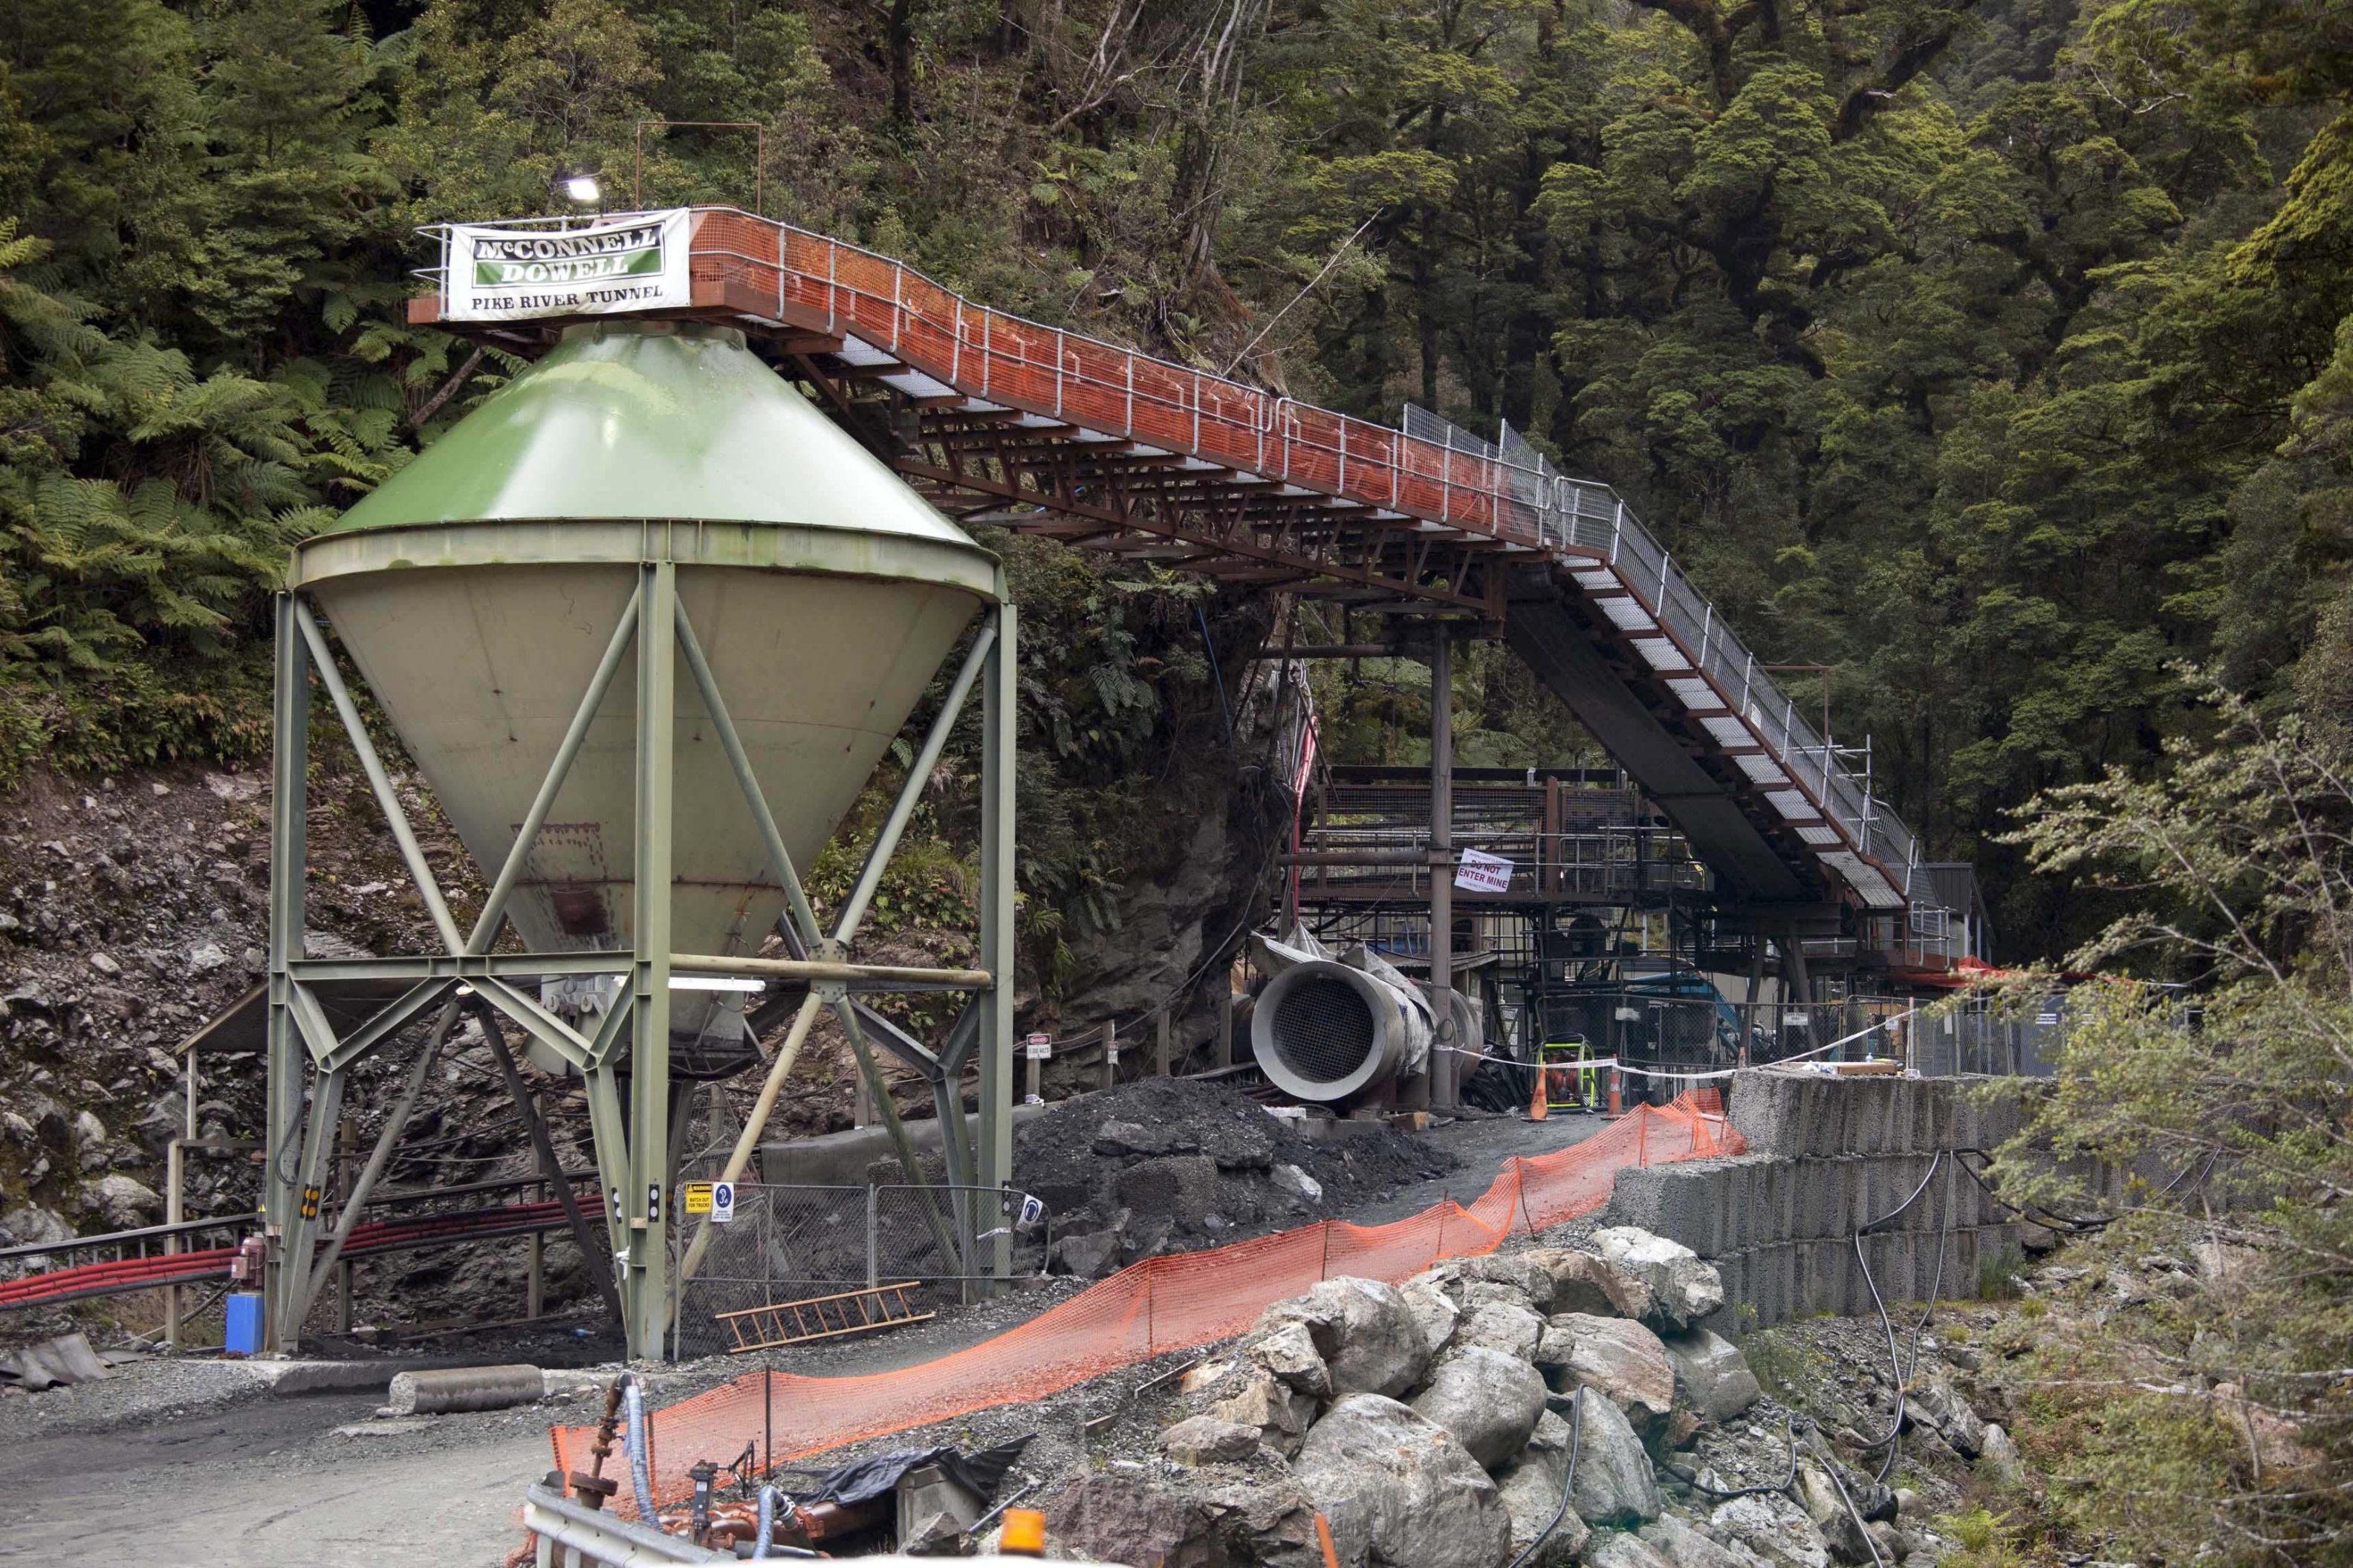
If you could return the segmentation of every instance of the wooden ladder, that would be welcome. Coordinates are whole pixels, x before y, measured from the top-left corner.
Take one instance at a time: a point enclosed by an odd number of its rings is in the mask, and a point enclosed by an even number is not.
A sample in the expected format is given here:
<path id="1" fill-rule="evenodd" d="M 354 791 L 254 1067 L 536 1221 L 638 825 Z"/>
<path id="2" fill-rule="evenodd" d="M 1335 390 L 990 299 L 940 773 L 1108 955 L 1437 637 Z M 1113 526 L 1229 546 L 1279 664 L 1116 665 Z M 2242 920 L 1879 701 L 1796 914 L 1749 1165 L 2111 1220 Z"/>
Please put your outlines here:
<path id="1" fill-rule="evenodd" d="M 846 1292 L 768 1304 L 714 1315 L 714 1321 L 727 1328 L 733 1341 L 728 1353 L 739 1353 L 817 1341 L 928 1320 L 936 1315 L 930 1311 L 917 1312 L 907 1293 L 920 1283 L 905 1280 Z"/>

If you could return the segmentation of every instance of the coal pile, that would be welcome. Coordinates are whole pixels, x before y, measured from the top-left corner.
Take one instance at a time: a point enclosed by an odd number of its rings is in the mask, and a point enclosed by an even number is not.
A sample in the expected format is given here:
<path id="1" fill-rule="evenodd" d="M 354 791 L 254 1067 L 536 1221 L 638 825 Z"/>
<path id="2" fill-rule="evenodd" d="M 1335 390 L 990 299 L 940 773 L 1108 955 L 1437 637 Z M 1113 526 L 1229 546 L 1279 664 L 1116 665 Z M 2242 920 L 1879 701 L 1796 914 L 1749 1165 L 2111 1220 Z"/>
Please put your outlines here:
<path id="1" fill-rule="evenodd" d="M 1415 1136 L 1378 1125 L 1353 1124 L 1324 1139 L 1314 1139 L 1232 1087 L 1212 1081 L 1155 1078 L 1061 1101 L 1017 1131 L 1013 1184 L 1045 1203 L 1046 1218 L 1022 1233 L 1018 1266 L 1093 1278 L 1155 1254 L 1189 1251 L 1345 1214 L 1356 1205 L 1382 1201 L 1405 1184 L 1446 1174 L 1455 1160 Z"/>

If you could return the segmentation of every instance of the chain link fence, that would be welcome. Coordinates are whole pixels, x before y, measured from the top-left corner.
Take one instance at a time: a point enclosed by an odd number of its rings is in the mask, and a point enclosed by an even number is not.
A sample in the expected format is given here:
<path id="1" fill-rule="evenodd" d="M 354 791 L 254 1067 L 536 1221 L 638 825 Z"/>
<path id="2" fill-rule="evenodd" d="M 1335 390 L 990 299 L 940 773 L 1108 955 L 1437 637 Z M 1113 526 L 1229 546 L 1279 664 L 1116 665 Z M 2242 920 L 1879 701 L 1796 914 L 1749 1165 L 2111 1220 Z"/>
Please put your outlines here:
<path id="1" fill-rule="evenodd" d="M 712 1226 L 712 1237 L 695 1276 L 680 1289 L 673 1322 L 675 1354 L 698 1357 L 737 1348 L 724 1314 L 904 1284 L 906 1304 L 919 1313 L 972 1300 L 997 1238 L 1020 1228 L 1028 1254 L 1050 1223 L 1041 1205 L 1015 1190 L 943 1184 L 801 1185 L 738 1184 L 731 1220 Z M 672 1231 L 674 1268 L 701 1224 L 699 1218 Z"/>

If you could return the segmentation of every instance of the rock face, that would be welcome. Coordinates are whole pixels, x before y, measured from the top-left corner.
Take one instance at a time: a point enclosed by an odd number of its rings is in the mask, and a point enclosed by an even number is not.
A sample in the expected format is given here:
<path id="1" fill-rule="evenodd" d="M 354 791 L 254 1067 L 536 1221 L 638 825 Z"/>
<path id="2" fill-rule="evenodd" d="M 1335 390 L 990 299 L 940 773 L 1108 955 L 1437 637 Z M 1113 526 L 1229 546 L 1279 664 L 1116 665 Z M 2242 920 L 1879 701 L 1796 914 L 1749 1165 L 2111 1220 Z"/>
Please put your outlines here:
<path id="1" fill-rule="evenodd" d="M 1594 1233 L 1604 1261 L 1643 1282 L 1652 1297 L 1651 1311 L 1641 1316 L 1658 1327 L 1674 1330 L 1688 1328 L 1724 1306 L 1725 1297 L 1720 1273 L 1688 1247 L 1635 1226 L 1611 1226 Z"/>
<path id="2" fill-rule="evenodd" d="M 1483 1469 L 1451 1435 L 1396 1400 L 1367 1393 L 1345 1396 L 1314 1426 L 1292 1468 L 1299 1488 L 1330 1523 L 1340 1562 L 1347 1568 L 1390 1564 L 1418 1568 L 1492 1568 L 1505 1558 L 1511 1523 L 1497 1489 Z"/>
<path id="3" fill-rule="evenodd" d="M 109 1228 L 117 1230 L 132 1229 L 157 1222 L 164 1210 L 163 1197 L 131 1176 L 117 1173 L 105 1175 L 84 1185 L 79 1197 L 85 1210 L 100 1215 Z"/>
<path id="4" fill-rule="evenodd" d="M 1624 1415 L 1610 1402 L 1589 1391 L 1578 1401 L 1577 1468 L 1574 1481 L 1573 1508 L 1588 1523 L 1630 1527 L 1659 1516 L 1662 1504 L 1650 1458 Z"/>
<path id="5" fill-rule="evenodd" d="M 1431 1353 L 1416 1316 L 1398 1288 L 1374 1280 L 1345 1277 L 1323 1281 L 1300 1297 L 1273 1304 L 1261 1317 L 1257 1327 L 1269 1330 L 1288 1323 L 1303 1324 L 1327 1368 L 1332 1393 L 1336 1396 L 1362 1393 L 1398 1397 L 1414 1386 L 1428 1370 Z"/>
<path id="6" fill-rule="evenodd" d="M 1549 1320 L 1535 1359 L 1564 1393 L 1584 1385 L 1620 1408 L 1635 1426 L 1647 1432 L 1662 1426 L 1673 1407 L 1674 1371 L 1657 1335 L 1638 1322 L 1579 1313 L 1563 1313 Z"/>
<path id="7" fill-rule="evenodd" d="M 1744 1412 L 1760 1396 L 1761 1390 L 1739 1349 L 1707 1330 L 1696 1329 L 1662 1338 L 1662 1346 L 1692 1410 L 1708 1420 L 1724 1422 Z"/>
<path id="8" fill-rule="evenodd" d="M 1547 1410 L 1540 1418 L 1522 1458 L 1499 1472 L 1497 1484 L 1511 1523 L 1510 1550 L 1514 1560 L 1535 1549 L 1524 1568 L 1562 1568 L 1574 1562 L 1590 1532 L 1573 1507 L 1563 1507 L 1571 1430 L 1564 1417 Z"/>
<path id="9" fill-rule="evenodd" d="M 1975 1458 L 1984 1450 L 1987 1426 L 1940 1370 L 1921 1373 L 1906 1400 L 1908 1413 L 1915 1421 L 1933 1428 L 1953 1449 L 1966 1458 Z"/>
<path id="10" fill-rule="evenodd" d="M 1527 1443 L 1545 1410 L 1546 1383 L 1527 1362 L 1494 1350 L 1472 1344 L 1451 1352 L 1438 1363 L 1425 1389 L 1411 1401 L 1411 1408 L 1454 1436 L 1480 1464 L 1492 1468 L 1517 1455 Z"/>

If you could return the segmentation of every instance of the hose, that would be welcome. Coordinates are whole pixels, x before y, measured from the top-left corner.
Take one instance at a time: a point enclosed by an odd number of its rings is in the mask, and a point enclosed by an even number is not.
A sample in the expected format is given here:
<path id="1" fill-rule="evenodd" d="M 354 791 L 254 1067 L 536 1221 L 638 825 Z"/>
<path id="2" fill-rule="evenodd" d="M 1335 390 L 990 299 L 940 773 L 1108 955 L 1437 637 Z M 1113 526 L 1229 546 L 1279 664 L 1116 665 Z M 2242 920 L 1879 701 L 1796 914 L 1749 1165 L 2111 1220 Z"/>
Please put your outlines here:
<path id="1" fill-rule="evenodd" d="M 1572 1430 L 1570 1453 L 1561 1502 L 1553 1519 L 1510 1564 L 1508 1568 L 1522 1568 L 1557 1528 L 1567 1514 L 1571 1503 L 1581 1444 L 1581 1415 L 1586 1389 L 1581 1384 L 1573 1398 L 1570 1420 Z"/>
<path id="2" fill-rule="evenodd" d="M 773 1484 L 762 1485 L 757 1496 L 757 1512 L 756 1533 L 751 1555 L 754 1560 L 765 1560 L 770 1556 L 779 1489 Z"/>
<path id="3" fill-rule="evenodd" d="M 642 1386 L 636 1373 L 625 1373 L 624 1404 L 626 1418 L 626 1440 L 633 1493 L 639 1522 L 649 1528 L 659 1529 L 659 1515 L 654 1504 L 648 1453 L 646 1412 Z"/>

